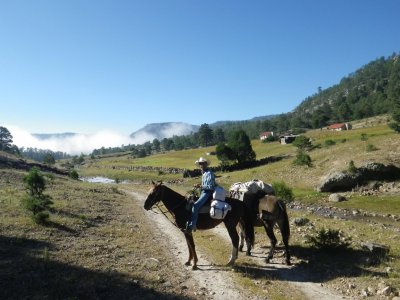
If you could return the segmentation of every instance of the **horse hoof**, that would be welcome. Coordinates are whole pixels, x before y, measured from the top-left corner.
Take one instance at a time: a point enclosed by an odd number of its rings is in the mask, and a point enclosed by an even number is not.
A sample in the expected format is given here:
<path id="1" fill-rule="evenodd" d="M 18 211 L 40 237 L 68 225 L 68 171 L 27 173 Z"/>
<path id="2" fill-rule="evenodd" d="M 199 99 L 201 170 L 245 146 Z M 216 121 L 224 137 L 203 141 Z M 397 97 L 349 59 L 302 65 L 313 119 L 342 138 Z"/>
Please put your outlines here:
<path id="1" fill-rule="evenodd" d="M 239 246 L 239 251 L 242 252 L 243 252 L 243 246 L 241 246 L 240 248 Z"/>
<path id="2" fill-rule="evenodd" d="M 271 258 L 270 260 L 270 258 L 267 258 L 265 259 L 266 263 L 270 263 Z"/>
<path id="3" fill-rule="evenodd" d="M 293 264 L 289 261 L 286 261 L 286 265 L 290 266 L 291 265 Z"/>
<path id="4" fill-rule="evenodd" d="M 198 269 L 197 265 L 193 265 L 192 268 L 192 270 L 198 270 Z"/>
<path id="5" fill-rule="evenodd" d="M 186 266 L 190 266 L 191 265 L 190 261 L 187 261 L 187 263 L 186 261 L 184 265 Z"/>
<path id="6" fill-rule="evenodd" d="M 251 252 L 247 251 L 246 254 L 246 256 L 251 256 Z"/>

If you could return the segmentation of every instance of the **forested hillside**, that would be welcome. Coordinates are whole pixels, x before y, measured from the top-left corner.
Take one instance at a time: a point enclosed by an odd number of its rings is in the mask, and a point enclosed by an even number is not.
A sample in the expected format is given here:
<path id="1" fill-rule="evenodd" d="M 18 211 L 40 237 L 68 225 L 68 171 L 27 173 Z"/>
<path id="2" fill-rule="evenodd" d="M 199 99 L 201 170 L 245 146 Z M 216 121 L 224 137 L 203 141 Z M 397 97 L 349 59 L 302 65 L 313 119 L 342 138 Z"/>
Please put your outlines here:
<path id="1" fill-rule="evenodd" d="M 392 114 L 400 109 L 400 56 L 395 53 L 386 58 L 382 57 L 371 62 L 345 77 L 337 84 L 324 90 L 320 88 L 317 93 L 305 99 L 291 112 L 275 116 L 267 115 L 269 111 L 265 111 L 265 117 L 257 117 L 250 120 L 238 121 L 223 121 L 210 124 L 202 124 L 197 132 L 184 136 L 176 136 L 159 140 L 150 141 L 142 145 L 130 146 L 125 149 L 105 149 L 101 152 L 95 150 L 93 154 L 101 154 L 132 150 L 140 156 L 147 156 L 151 151 L 168 150 L 179 150 L 201 146 L 213 145 L 224 142 L 238 130 L 244 130 L 250 139 L 258 139 L 261 132 L 266 131 L 275 131 L 275 136 L 290 130 L 294 133 L 303 132 L 308 129 L 320 128 L 336 122 L 347 122 L 383 114 Z M 274 100 L 266 99 L 266 103 Z"/>

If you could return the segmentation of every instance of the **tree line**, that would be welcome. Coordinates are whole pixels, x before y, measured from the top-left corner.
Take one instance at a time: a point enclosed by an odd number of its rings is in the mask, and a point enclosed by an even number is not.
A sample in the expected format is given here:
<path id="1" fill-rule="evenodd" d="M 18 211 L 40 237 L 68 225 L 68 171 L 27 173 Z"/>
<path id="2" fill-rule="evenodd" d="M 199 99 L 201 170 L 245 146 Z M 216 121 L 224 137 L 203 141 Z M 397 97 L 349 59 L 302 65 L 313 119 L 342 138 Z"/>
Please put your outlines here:
<path id="1" fill-rule="evenodd" d="M 141 145 L 130 145 L 122 149 L 118 147 L 109 150 L 103 149 L 103 154 L 131 150 L 135 156 L 142 157 L 155 152 L 184 149 L 223 144 L 236 135 L 238 131 L 243 130 L 250 139 L 257 139 L 262 131 L 273 131 L 277 135 L 285 133 L 289 131 L 295 134 L 304 132 L 309 129 L 321 128 L 334 123 L 347 122 L 383 114 L 390 114 L 393 120 L 389 126 L 400 133 L 400 56 L 394 53 L 387 58 L 382 57 L 371 62 L 354 72 L 343 78 L 340 83 L 324 90 L 320 86 L 315 94 L 307 98 L 291 112 L 265 118 L 261 117 L 255 120 L 219 122 L 214 125 L 202 124 L 198 132 L 183 136 L 175 136 L 171 138 L 165 138 L 161 141 L 156 139 Z M 99 154 L 99 150 L 95 150 L 94 154 Z"/>

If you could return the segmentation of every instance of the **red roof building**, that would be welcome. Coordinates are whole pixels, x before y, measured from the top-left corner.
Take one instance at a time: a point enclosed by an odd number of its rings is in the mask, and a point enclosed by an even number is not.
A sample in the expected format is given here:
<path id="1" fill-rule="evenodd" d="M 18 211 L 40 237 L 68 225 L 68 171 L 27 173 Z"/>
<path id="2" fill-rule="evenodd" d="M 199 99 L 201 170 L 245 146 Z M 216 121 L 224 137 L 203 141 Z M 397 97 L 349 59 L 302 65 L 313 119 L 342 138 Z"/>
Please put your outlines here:
<path id="1" fill-rule="evenodd" d="M 327 127 L 327 129 L 332 130 L 340 131 L 345 130 L 350 130 L 352 128 L 351 124 L 347 123 L 335 123 L 337 124 L 333 124 Z"/>

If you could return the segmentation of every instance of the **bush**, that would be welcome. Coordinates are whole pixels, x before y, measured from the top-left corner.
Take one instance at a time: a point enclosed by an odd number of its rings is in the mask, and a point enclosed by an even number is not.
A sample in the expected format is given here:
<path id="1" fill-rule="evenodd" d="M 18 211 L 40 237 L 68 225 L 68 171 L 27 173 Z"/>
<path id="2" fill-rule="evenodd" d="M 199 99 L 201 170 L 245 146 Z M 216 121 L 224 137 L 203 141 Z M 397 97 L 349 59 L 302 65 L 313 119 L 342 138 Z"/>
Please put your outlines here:
<path id="1" fill-rule="evenodd" d="M 49 213 L 44 211 L 33 215 L 32 216 L 33 221 L 37 224 L 41 224 L 42 225 L 46 224 L 49 218 Z"/>
<path id="2" fill-rule="evenodd" d="M 79 175 L 77 171 L 74 169 L 69 172 L 69 177 L 73 179 L 77 180 L 79 179 Z"/>
<path id="3" fill-rule="evenodd" d="M 27 189 L 27 194 L 22 200 L 22 205 L 24 208 L 32 213 L 32 219 L 38 224 L 44 224 L 48 220 L 49 216 L 47 211 L 53 203 L 50 196 L 42 194 L 46 187 L 46 183 L 44 177 L 41 173 L 37 168 L 33 167 L 28 174 L 23 179 Z"/>
<path id="4" fill-rule="evenodd" d="M 310 244 L 315 247 L 322 250 L 335 250 L 348 248 L 350 244 L 350 238 L 344 238 L 338 230 L 321 228 L 323 229 L 319 230 L 315 236 L 306 236 L 306 243 Z"/>
<path id="5" fill-rule="evenodd" d="M 356 168 L 353 160 L 352 159 L 349 163 L 348 170 L 349 173 L 353 174 L 357 172 L 357 168 Z"/>
<path id="6" fill-rule="evenodd" d="M 329 147 L 334 145 L 337 143 L 333 140 L 329 139 L 327 141 L 326 139 L 324 143 L 326 147 Z"/>
<path id="7" fill-rule="evenodd" d="M 361 135 L 361 139 L 360 137 L 361 141 L 367 141 L 368 139 L 368 135 L 364 133 L 362 133 Z"/>
<path id="8" fill-rule="evenodd" d="M 304 152 L 302 151 L 311 150 L 313 147 L 312 143 L 310 139 L 310 138 L 307 137 L 303 135 L 299 135 L 301 136 L 296 137 L 294 141 L 293 140 L 293 145 L 299 149 L 299 151 Z"/>
<path id="9" fill-rule="evenodd" d="M 366 149 L 367 152 L 370 152 L 378 150 L 378 148 L 372 144 L 367 144 Z"/>
<path id="10" fill-rule="evenodd" d="M 294 165 L 305 166 L 303 165 L 311 167 L 312 165 L 312 161 L 310 156 L 303 151 L 299 151 L 296 156 L 295 160 L 293 162 Z"/>
<path id="11" fill-rule="evenodd" d="M 283 200 L 286 202 L 290 202 L 294 200 L 294 197 L 292 189 L 286 185 L 286 183 L 282 181 L 278 182 L 274 182 L 273 181 L 272 186 L 275 192 L 275 194 L 278 198 Z"/>

